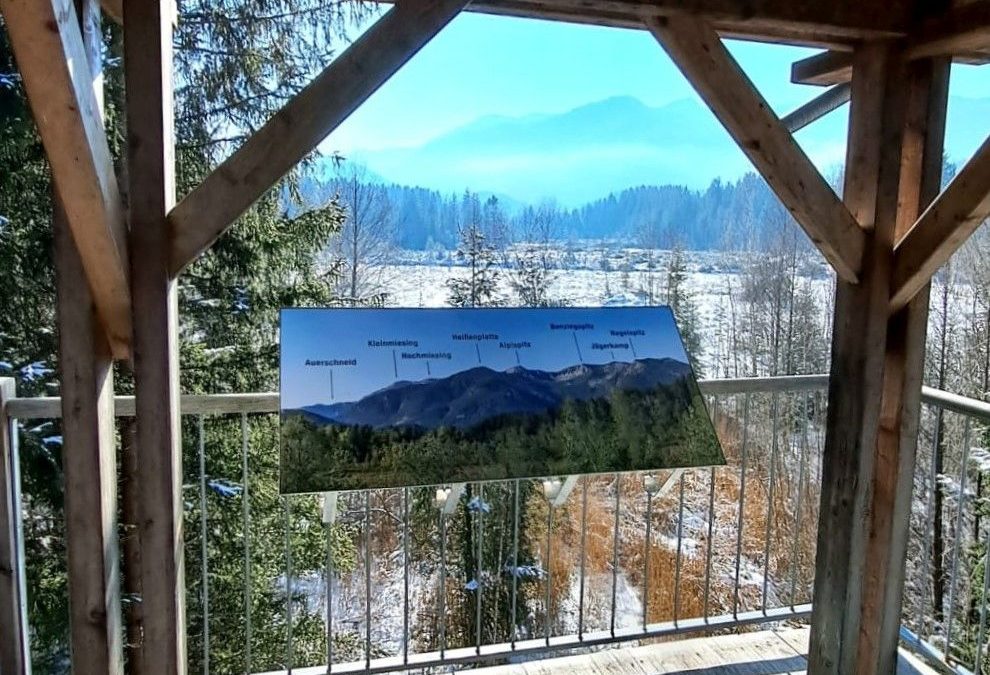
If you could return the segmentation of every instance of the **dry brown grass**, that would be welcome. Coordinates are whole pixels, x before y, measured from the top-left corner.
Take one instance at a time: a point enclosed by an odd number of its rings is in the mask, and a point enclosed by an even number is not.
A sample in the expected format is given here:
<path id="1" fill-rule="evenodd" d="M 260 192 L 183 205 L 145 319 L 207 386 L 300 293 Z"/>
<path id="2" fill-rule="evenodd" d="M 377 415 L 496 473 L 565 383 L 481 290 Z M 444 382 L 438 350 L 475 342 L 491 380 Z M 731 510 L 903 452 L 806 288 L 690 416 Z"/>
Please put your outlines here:
<path id="1" fill-rule="evenodd" d="M 743 437 L 739 413 L 718 415 L 717 430 L 726 453 L 726 467 L 687 470 L 666 494 L 652 501 L 651 542 L 646 541 L 645 523 L 647 498 L 640 475 L 621 475 L 617 489 L 614 475 L 590 476 L 580 482 L 564 506 L 554 510 L 548 560 L 547 541 L 548 504 L 538 489 L 526 500 L 520 534 L 529 541 L 535 558 L 549 570 L 551 627 L 555 635 L 574 628 L 574 606 L 584 547 L 584 630 L 607 628 L 610 616 L 613 552 L 617 549 L 620 572 L 639 595 L 642 591 L 648 555 L 647 621 L 655 623 L 719 614 L 759 609 L 764 601 L 762 574 L 768 572 L 766 601 L 769 607 L 808 602 L 813 577 L 819 497 L 813 448 L 805 449 L 803 474 L 800 470 L 801 449 L 781 433 L 775 451 L 769 426 L 752 414 L 746 445 L 745 488 L 742 483 Z M 535 635 L 542 635 L 546 618 L 546 580 L 520 585 L 519 601 L 532 610 L 528 622 Z M 448 646 L 470 642 L 471 636 L 457 635 L 455 627 L 470 609 L 460 588 L 447 587 Z M 428 612 L 420 623 L 420 641 L 435 645 L 437 626 L 436 612 Z M 619 539 L 615 541 L 615 489 L 620 490 Z M 382 523 L 381 537 L 395 536 L 395 530 Z M 737 590 L 736 546 L 742 559 Z M 587 517 L 582 519 L 582 500 L 587 489 Z M 679 509 L 683 495 L 684 520 L 679 523 Z M 772 490 L 770 485 L 771 457 L 774 461 Z M 664 481 L 670 472 L 658 472 L 658 480 Z M 714 507 L 709 505 L 714 485 Z M 437 601 L 435 588 L 429 603 Z"/>

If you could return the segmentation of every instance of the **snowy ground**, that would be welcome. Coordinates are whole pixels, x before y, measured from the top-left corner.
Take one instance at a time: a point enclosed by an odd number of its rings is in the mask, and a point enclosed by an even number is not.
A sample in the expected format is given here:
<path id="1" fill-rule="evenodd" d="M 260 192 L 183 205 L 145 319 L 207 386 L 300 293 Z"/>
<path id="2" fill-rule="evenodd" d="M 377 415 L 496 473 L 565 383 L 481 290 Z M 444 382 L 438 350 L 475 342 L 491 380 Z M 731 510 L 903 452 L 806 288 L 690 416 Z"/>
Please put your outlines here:
<path id="1" fill-rule="evenodd" d="M 738 471 L 731 460 L 729 466 L 718 470 L 720 479 L 715 508 L 711 570 L 712 614 L 730 610 L 734 601 L 745 607 L 759 606 L 767 565 L 763 552 L 763 525 L 747 524 L 745 540 L 737 530 L 739 515 Z M 549 295 L 572 306 L 649 305 L 650 274 L 644 252 L 589 243 L 563 252 Z M 428 599 L 438 580 L 436 569 L 413 565 L 409 571 L 410 611 L 409 626 L 403 624 L 403 564 L 399 548 L 375 558 L 372 570 L 372 641 L 390 653 L 400 653 L 405 628 L 415 635 L 417 626 L 435 612 Z M 686 253 L 687 270 L 686 285 L 696 303 L 704 351 L 708 356 L 718 351 L 719 330 L 725 325 L 733 293 L 739 299 L 745 260 L 733 253 Z M 456 264 L 451 252 L 403 252 L 383 275 L 391 307 L 448 307 L 448 279 L 466 274 L 466 268 Z M 653 546 L 677 553 L 680 533 L 680 555 L 696 564 L 695 575 L 705 557 L 710 516 L 708 470 L 689 472 L 681 532 L 675 526 L 673 494 L 653 508 L 658 521 L 652 532 Z M 634 580 L 642 569 L 642 544 L 644 535 L 645 493 L 633 491 L 631 502 L 624 501 L 621 540 L 635 543 L 622 550 L 632 558 L 621 561 L 615 575 L 615 627 L 638 626 L 643 616 L 642 588 Z M 335 581 L 331 604 L 335 630 L 365 635 L 365 580 L 363 566 Z M 584 581 L 585 601 L 583 608 L 585 628 L 605 629 L 610 622 L 613 578 L 610 555 L 596 570 L 590 569 Z M 784 445 L 778 469 L 779 494 L 794 495 L 797 482 L 817 474 L 817 451 L 809 451 L 805 464 L 798 463 L 802 438 L 796 434 Z M 576 569 L 570 576 L 555 606 L 555 635 L 577 632 L 581 584 Z M 785 567 L 769 571 L 766 601 L 770 608 L 790 599 L 790 563 L 773 561 Z M 796 516 L 789 509 L 794 497 L 787 497 L 774 524 L 782 541 L 774 541 L 788 560 L 794 535 L 788 522 Z M 748 468 L 749 500 L 765 500 L 758 487 L 766 484 L 767 463 L 755 457 Z M 832 279 L 818 268 L 804 269 L 804 277 L 824 300 L 831 291 Z M 327 600 L 324 579 L 311 579 L 307 593 L 313 600 L 312 612 L 325 615 Z M 663 303 L 664 253 L 660 254 L 652 286 L 658 289 L 654 304 Z M 500 292 L 506 304 L 514 304 L 508 268 L 501 268 Z M 612 501 L 607 490 L 599 496 L 606 518 Z M 749 443 L 765 450 L 771 442 L 754 436 Z M 745 509 L 747 522 L 766 506 Z M 812 449 L 821 445 L 814 428 L 810 439 Z M 673 570 L 664 570 L 665 583 L 672 580 Z M 532 627 L 534 636 L 542 635 L 541 625 Z M 571 517 L 576 518 L 580 508 L 572 504 Z M 803 588 L 799 583 L 797 600 L 801 601 Z M 527 632 L 527 626 L 520 626 L 520 638 Z M 816 494 L 804 497 L 817 504 Z M 742 548 L 738 569 L 735 555 Z M 610 537 L 611 524 L 602 526 Z M 802 551 L 813 542 L 802 541 Z"/>
<path id="2" fill-rule="evenodd" d="M 557 255 L 560 267 L 553 271 L 549 297 L 572 306 L 631 306 L 663 303 L 666 261 L 670 253 L 661 251 L 654 254 L 653 267 L 659 269 L 651 274 L 644 250 L 628 248 L 605 248 L 590 242 Z M 721 350 L 717 342 L 720 326 L 725 326 L 730 307 L 730 294 L 739 295 L 746 258 L 740 254 L 724 252 L 684 252 L 687 270 L 686 287 L 696 305 L 706 371 L 713 372 L 708 361 Z M 405 251 L 396 257 L 397 264 L 389 265 L 382 277 L 388 290 L 387 304 L 397 307 L 448 307 L 448 279 L 466 276 L 467 268 L 457 264 L 451 251 L 423 252 Z M 833 281 L 822 267 L 813 266 L 801 271 L 823 300 L 830 294 Z M 505 304 L 511 305 L 515 302 L 511 284 L 511 268 L 502 265 L 499 269 L 499 294 Z M 654 288 L 654 298 L 651 304 L 648 290 Z"/>

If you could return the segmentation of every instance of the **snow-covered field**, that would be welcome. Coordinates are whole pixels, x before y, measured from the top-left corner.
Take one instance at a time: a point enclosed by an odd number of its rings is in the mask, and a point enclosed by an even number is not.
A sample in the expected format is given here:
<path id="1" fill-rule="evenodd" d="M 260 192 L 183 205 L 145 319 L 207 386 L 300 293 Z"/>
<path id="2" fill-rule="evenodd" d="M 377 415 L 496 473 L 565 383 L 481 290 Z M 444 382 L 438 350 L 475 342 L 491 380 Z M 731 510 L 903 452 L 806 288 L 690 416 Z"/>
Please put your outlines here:
<path id="1" fill-rule="evenodd" d="M 672 618 L 670 603 L 677 573 L 681 616 L 698 616 L 703 596 L 712 615 L 731 611 L 805 601 L 809 594 L 814 542 L 812 530 L 817 509 L 816 473 L 821 442 L 815 431 L 790 434 L 777 450 L 775 492 L 768 493 L 771 424 L 758 421 L 768 409 L 752 412 L 746 485 L 740 483 L 738 428 L 732 420 L 722 431 L 732 440 L 726 448 L 729 465 L 709 473 L 708 469 L 687 472 L 681 486 L 653 503 L 653 527 L 649 546 L 645 541 L 646 496 L 639 477 L 623 482 L 621 518 L 613 510 L 615 488 L 609 476 L 593 481 L 592 512 L 598 520 L 584 522 L 577 490 L 560 512 L 552 555 L 567 560 L 566 581 L 554 584 L 553 633 L 561 636 L 579 631 L 579 613 L 585 630 L 606 630 L 613 619 L 617 628 L 636 626 L 643 620 L 644 551 L 652 547 L 654 582 L 664 590 L 651 592 L 648 607 L 652 622 Z M 650 261 L 644 251 L 589 244 L 560 252 L 548 296 L 570 306 L 650 305 L 649 289 L 653 289 L 652 305 L 664 303 L 668 253 L 655 253 Z M 412 636 L 437 618 L 435 590 L 440 577 L 435 565 L 414 562 L 408 567 L 402 562 L 400 538 L 390 549 L 374 552 L 371 566 L 371 642 L 390 654 L 400 653 L 405 629 Z M 685 286 L 695 306 L 705 360 L 726 351 L 725 327 L 739 321 L 735 314 L 743 303 L 746 260 L 738 254 L 685 252 Z M 402 252 L 380 277 L 388 291 L 387 305 L 397 307 L 449 307 L 447 280 L 468 274 L 449 251 Z M 334 579 L 331 603 L 334 629 L 363 639 L 365 632 L 366 582 L 364 566 Z M 798 275 L 817 297 L 824 316 L 833 280 L 820 268 L 808 264 Z M 542 589 L 526 606 L 529 617 L 517 628 L 519 638 L 543 636 Z M 326 616 L 327 590 L 324 579 L 311 579 L 307 594 L 314 600 L 310 611 Z M 504 305 L 516 305 L 510 266 L 499 266 L 499 294 Z M 577 564 L 581 528 L 586 528 L 589 547 L 588 570 L 582 583 Z M 620 531 L 618 567 L 612 571 L 612 529 L 618 519 Z M 410 613 L 408 626 L 403 623 L 403 570 L 408 573 Z M 771 534 L 773 546 L 764 551 L 766 532 Z M 547 565 L 538 549 L 534 564 Z M 449 580 L 459 591 L 466 580 Z M 409 644 L 410 650 L 423 649 L 423 644 Z M 536 525 L 538 542 L 545 538 Z M 796 486 L 810 480 L 800 492 Z"/>
<path id="2" fill-rule="evenodd" d="M 666 270 L 670 252 L 660 251 L 652 253 L 652 259 L 640 248 L 605 248 L 587 242 L 583 247 L 555 253 L 558 267 L 551 272 L 550 298 L 570 306 L 626 306 L 663 304 L 666 294 Z M 748 260 L 744 255 L 725 252 L 683 252 L 686 270 L 684 286 L 697 309 L 697 321 L 706 370 L 718 353 L 726 350 L 717 343 L 731 320 L 733 297 L 738 299 L 742 291 L 744 269 Z M 396 307 L 448 307 L 449 289 L 446 281 L 452 278 L 463 278 L 469 271 L 448 251 L 430 252 L 402 252 L 381 276 L 387 290 L 387 304 Z M 834 282 L 824 266 L 810 265 L 798 272 L 802 280 L 813 288 L 824 312 Z M 512 269 L 508 264 L 498 267 L 499 298 L 509 307 L 518 302 L 512 288 Z"/>

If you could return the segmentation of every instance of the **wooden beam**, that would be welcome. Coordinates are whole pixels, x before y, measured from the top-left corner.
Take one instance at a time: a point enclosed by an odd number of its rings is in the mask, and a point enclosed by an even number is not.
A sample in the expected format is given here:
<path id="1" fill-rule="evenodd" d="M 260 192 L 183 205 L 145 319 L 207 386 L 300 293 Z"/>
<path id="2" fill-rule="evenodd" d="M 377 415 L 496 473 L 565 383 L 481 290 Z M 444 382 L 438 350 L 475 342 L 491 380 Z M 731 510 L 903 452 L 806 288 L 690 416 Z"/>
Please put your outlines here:
<path id="1" fill-rule="evenodd" d="M 791 81 L 796 84 L 805 84 L 823 86 L 832 86 L 849 82 L 852 76 L 852 66 L 853 56 L 851 52 L 826 51 L 819 54 L 793 62 L 791 69 Z"/>
<path id="2" fill-rule="evenodd" d="M 65 212 L 55 197 L 53 219 L 59 346 L 59 366 L 63 445 L 62 462 L 64 477 L 65 519 L 70 619 L 70 654 L 73 672 L 123 673 L 117 510 L 117 476 L 114 419 L 113 357 L 97 317 L 96 309 Z M 78 6 L 85 42 L 88 70 L 102 112 L 102 31 L 84 29 L 88 26 L 99 26 L 100 10 L 96 0 L 79 0 Z"/>
<path id="3" fill-rule="evenodd" d="M 0 634 L 0 674 L 27 675 L 30 671 L 30 657 L 28 645 L 27 606 L 25 587 L 21 515 L 21 501 L 19 467 L 16 436 L 17 432 L 8 413 L 7 404 L 16 398 L 15 382 L 13 378 L 0 378 L 0 625 L 4 626 Z"/>
<path id="4" fill-rule="evenodd" d="M 130 302 L 128 284 L 128 256 L 124 212 L 107 141 L 92 82 L 88 76 L 83 39 L 73 0 L 0 0 L 0 4 L 31 108 L 50 163 L 57 193 L 65 209 L 96 305 L 114 355 L 122 360 L 128 357 L 131 334 Z"/>
<path id="5" fill-rule="evenodd" d="M 142 667 L 150 675 L 182 675 L 186 670 L 184 553 L 178 363 L 177 289 L 169 267 L 170 239 L 166 217 L 175 199 L 172 91 L 172 17 L 170 0 L 124 0 L 124 55 L 126 100 L 130 239 L 133 263 L 131 272 L 134 315 L 134 370 L 138 467 L 141 612 L 143 620 Z"/>
<path id="6" fill-rule="evenodd" d="M 894 672 L 901 604 L 923 366 L 927 303 L 919 302 L 893 317 L 887 313 L 894 245 L 899 232 L 932 194 L 933 177 L 939 173 L 949 64 L 918 63 L 909 70 L 900 54 L 889 44 L 867 44 L 856 50 L 845 187 L 846 203 L 862 222 L 873 222 L 864 257 L 861 284 L 837 283 L 814 596 L 808 672 L 874 674 Z"/>
<path id="7" fill-rule="evenodd" d="M 912 4 L 898 0 L 882 5 L 844 0 L 817 3 L 810 0 L 750 0 L 746 2 L 735 0 L 570 0 L 473 0 L 467 9 L 471 11 L 520 17 L 633 28 L 642 27 L 642 22 L 665 16 L 690 15 L 707 22 L 723 37 L 791 44 L 846 48 L 861 40 L 904 37 L 912 24 Z"/>
<path id="8" fill-rule="evenodd" d="M 937 199 L 931 204 L 897 245 L 891 310 L 895 311 L 902 307 L 914 296 L 966 241 L 969 237 L 990 215 L 990 138 L 988 138 Z"/>
<path id="9" fill-rule="evenodd" d="M 794 133 L 813 123 L 847 103 L 850 99 L 851 89 L 849 83 L 842 83 L 830 88 L 818 96 L 798 108 L 781 119 L 782 123 L 789 132 Z"/>
<path id="10" fill-rule="evenodd" d="M 123 24 L 123 0 L 101 0 L 100 3 L 104 13 L 117 24 Z"/>
<path id="11" fill-rule="evenodd" d="M 270 120 L 177 205 L 169 217 L 172 230 L 171 269 L 175 275 L 199 256 L 246 210 L 296 164 L 300 161 L 415 54 L 459 12 L 467 0 L 404 0 L 392 9 L 338 57 L 308 86 L 290 101 Z"/>
<path id="12" fill-rule="evenodd" d="M 939 56 L 963 55 L 990 51 L 990 3 L 986 0 L 977 0 L 969 3 L 955 5 L 951 10 L 941 15 L 929 18 L 910 37 L 906 52 L 907 59 L 915 59 Z"/>
<path id="13" fill-rule="evenodd" d="M 798 222 L 836 270 L 839 278 L 856 283 L 863 253 L 865 236 L 862 227 L 836 195 L 709 26 L 693 18 L 682 16 L 659 19 L 648 24 L 654 35 Z"/>
<path id="14" fill-rule="evenodd" d="M 855 285 L 839 280 L 836 289 L 831 366 L 822 472 L 822 486 L 811 633 L 808 654 L 809 670 L 814 673 L 857 673 L 856 644 L 860 629 L 860 602 L 863 592 L 870 493 L 875 462 L 873 450 L 878 426 L 887 325 L 886 302 L 888 295 L 890 246 L 893 236 L 887 223 L 879 223 L 881 231 L 871 230 L 863 262 L 862 283 Z M 877 219 L 881 158 L 880 134 L 884 131 L 883 116 L 893 106 L 887 103 L 889 50 L 877 45 L 867 45 L 856 52 L 845 177 L 844 200 L 863 223 L 874 223 Z M 882 237 L 890 242 L 885 253 Z"/>
<path id="15" fill-rule="evenodd" d="M 887 329 L 883 392 L 881 400 L 871 512 L 875 518 L 868 545 L 863 615 L 863 625 L 869 627 L 860 660 L 879 673 L 892 673 L 896 669 L 905 580 L 905 566 L 912 508 L 916 457 L 921 411 L 921 396 L 924 372 L 930 290 L 927 285 L 907 306 L 890 316 Z M 900 178 L 894 232 L 896 240 L 912 225 L 918 214 L 938 194 L 941 184 L 950 64 L 949 58 L 916 61 L 909 66 L 908 93 L 902 142 Z"/>
<path id="16" fill-rule="evenodd" d="M 791 81 L 796 84 L 802 84 L 822 86 L 832 86 L 849 82 L 852 76 L 852 53 L 847 51 L 827 51 L 797 61 L 792 64 L 791 75 Z M 953 63 L 969 65 L 982 65 L 990 62 L 990 50 L 986 53 L 975 51 L 967 50 L 954 54 Z M 923 45 L 919 45 L 917 55 L 912 50 L 907 54 L 913 58 L 921 58 L 925 56 Z"/>
<path id="17" fill-rule="evenodd" d="M 123 673 L 119 560 L 117 538 L 116 458 L 113 399 L 113 360 L 103 334 L 95 318 L 94 307 L 65 217 L 59 212 L 54 219 L 58 298 L 59 364 L 64 446 L 63 456 L 70 619 L 71 657 L 74 672 Z"/>

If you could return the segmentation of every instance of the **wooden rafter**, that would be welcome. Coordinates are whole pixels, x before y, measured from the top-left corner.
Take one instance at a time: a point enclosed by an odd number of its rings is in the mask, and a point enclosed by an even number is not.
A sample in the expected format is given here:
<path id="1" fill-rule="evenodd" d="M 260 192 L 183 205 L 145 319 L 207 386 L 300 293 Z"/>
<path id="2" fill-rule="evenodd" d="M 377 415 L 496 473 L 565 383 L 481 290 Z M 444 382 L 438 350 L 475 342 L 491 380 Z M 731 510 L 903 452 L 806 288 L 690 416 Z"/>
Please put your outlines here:
<path id="1" fill-rule="evenodd" d="M 394 7 L 335 60 L 308 86 L 289 102 L 270 120 L 177 205 L 169 216 L 172 232 L 171 268 L 175 275 L 202 253 L 246 210 L 296 164 L 300 161 L 430 40 L 462 9 L 467 0 L 407 0 Z"/>
<path id="2" fill-rule="evenodd" d="M 966 59 L 985 62 L 990 55 L 981 53 L 990 51 L 990 1 L 978 0 L 964 4 L 960 4 L 944 14 L 925 21 L 912 36 L 905 53 L 907 58 L 914 59 L 938 56 L 950 56 L 959 55 Z"/>
<path id="3" fill-rule="evenodd" d="M 819 54 L 796 61 L 792 64 L 791 75 L 791 81 L 796 84 L 802 84 L 822 86 L 832 86 L 850 82 L 852 75 L 852 56 L 850 52 L 840 51 L 826 51 Z M 955 55 L 952 59 L 953 63 L 969 65 L 982 65 L 990 63 L 990 50 L 986 53 L 968 52 Z M 912 60 L 919 60 L 922 56 L 913 56 Z M 918 49 L 922 49 L 924 45 L 919 45 Z"/>
<path id="4" fill-rule="evenodd" d="M 56 189 L 65 210 L 103 326 L 115 357 L 123 359 L 129 356 L 131 325 L 126 228 L 122 203 L 106 136 L 89 72 L 76 11 L 72 0 L 0 0 L 0 5 L 36 123 L 50 163 Z"/>
<path id="5" fill-rule="evenodd" d="M 824 86 L 832 86 L 843 83 L 848 83 L 852 77 L 853 56 L 851 52 L 826 51 L 819 54 L 799 60 L 793 63 L 791 69 L 791 79 L 792 83 Z"/>
<path id="6" fill-rule="evenodd" d="M 786 43 L 828 46 L 849 45 L 857 40 L 891 38 L 905 35 L 911 23 L 912 3 L 896 0 L 882 6 L 850 0 L 836 0 L 832 2 L 816 2 L 812 0 L 751 0 L 745 3 L 734 0 L 598 0 L 592 3 L 585 0 L 474 0 L 467 10 L 504 15 L 633 28 L 641 28 L 643 21 L 665 16 L 691 15 L 706 21 L 723 37 Z"/>
<path id="7" fill-rule="evenodd" d="M 103 12 L 115 22 L 119 24 L 123 24 L 123 0 L 101 0 L 100 2 Z"/>
<path id="8" fill-rule="evenodd" d="M 955 63 L 975 65 L 990 63 L 990 1 L 980 0 L 955 9 L 943 16 L 925 22 L 909 36 L 904 56 L 910 60 L 940 56 L 952 56 Z M 829 86 L 849 82 L 852 76 L 852 52 L 830 50 L 797 61 L 792 64 L 791 81 L 798 84 Z"/>
<path id="9" fill-rule="evenodd" d="M 842 83 L 830 88 L 818 96 L 799 107 L 781 119 L 784 126 L 793 133 L 807 126 L 849 102 L 851 94 L 851 85 L 847 83 Z"/>
<path id="10" fill-rule="evenodd" d="M 657 19 L 647 24 L 674 61 L 729 132 L 843 280 L 856 283 L 866 238 L 863 229 L 830 187 L 726 49 L 716 33 L 705 22 L 686 16 Z"/>
<path id="11" fill-rule="evenodd" d="M 914 225 L 898 243 L 895 252 L 894 280 L 890 308 L 895 311 L 906 304 L 930 279 L 935 273 L 982 223 L 990 216 L 990 138 L 988 138 L 937 199 L 927 208 Z"/>

